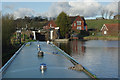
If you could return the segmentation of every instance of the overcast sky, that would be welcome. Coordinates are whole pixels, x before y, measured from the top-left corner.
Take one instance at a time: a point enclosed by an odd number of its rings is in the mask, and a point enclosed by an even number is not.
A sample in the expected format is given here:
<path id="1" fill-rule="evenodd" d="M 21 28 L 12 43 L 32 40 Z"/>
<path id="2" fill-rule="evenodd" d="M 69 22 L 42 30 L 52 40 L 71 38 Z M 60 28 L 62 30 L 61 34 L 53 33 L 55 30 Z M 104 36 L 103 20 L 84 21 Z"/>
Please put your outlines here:
<path id="1" fill-rule="evenodd" d="M 66 12 L 68 15 L 73 16 L 79 15 L 81 16 L 85 16 L 83 17 L 91 19 L 97 17 L 95 16 L 100 17 L 101 17 L 101 12 L 102 10 L 113 11 L 115 16 L 117 13 L 118 15 L 118 2 L 98 2 L 94 0 L 82 0 L 82 2 L 76 1 L 78 2 L 2 2 L 2 12 L 3 14 L 10 13 L 8 14 L 13 14 L 15 18 L 21 18 L 25 16 L 41 16 L 54 17 L 58 16 L 58 14 L 62 11 Z"/>

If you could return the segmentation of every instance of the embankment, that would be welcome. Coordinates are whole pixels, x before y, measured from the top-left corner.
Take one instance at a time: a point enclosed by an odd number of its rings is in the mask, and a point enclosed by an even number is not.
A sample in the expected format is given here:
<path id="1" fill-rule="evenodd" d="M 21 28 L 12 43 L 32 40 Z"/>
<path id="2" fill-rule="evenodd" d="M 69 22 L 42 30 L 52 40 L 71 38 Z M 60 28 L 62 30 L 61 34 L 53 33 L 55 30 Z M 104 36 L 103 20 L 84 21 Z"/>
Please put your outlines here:
<path id="1" fill-rule="evenodd" d="M 93 36 L 90 36 L 82 38 L 85 40 L 120 40 L 118 37 L 109 37 L 101 36 L 103 37 Z"/>

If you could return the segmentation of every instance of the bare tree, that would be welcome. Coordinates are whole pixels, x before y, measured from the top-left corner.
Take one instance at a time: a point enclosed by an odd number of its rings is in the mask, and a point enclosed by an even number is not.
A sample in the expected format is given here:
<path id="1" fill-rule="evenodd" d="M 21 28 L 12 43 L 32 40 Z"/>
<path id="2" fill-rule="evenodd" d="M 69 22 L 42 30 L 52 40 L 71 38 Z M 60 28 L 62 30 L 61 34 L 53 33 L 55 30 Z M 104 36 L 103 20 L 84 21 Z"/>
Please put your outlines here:
<path id="1" fill-rule="evenodd" d="M 104 18 L 105 12 L 105 10 L 102 10 L 101 13 L 102 18 Z"/>
<path id="2" fill-rule="evenodd" d="M 111 19 L 111 15 L 112 16 L 114 12 L 112 11 L 110 11 L 109 14 L 109 19 Z"/>
<path id="3" fill-rule="evenodd" d="M 105 17 L 107 20 L 108 14 L 108 10 L 106 10 L 105 13 Z"/>

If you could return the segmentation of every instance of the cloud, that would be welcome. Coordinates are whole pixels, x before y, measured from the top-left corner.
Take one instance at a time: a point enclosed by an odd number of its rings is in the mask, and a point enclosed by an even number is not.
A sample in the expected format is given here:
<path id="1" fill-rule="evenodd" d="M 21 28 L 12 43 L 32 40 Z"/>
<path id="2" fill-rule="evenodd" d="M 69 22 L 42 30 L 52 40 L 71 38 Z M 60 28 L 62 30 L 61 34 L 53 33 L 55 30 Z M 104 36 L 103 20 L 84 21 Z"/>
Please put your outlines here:
<path id="1" fill-rule="evenodd" d="M 55 16 L 59 15 L 59 13 L 63 11 L 67 13 L 68 15 L 73 16 L 79 15 L 83 16 L 88 17 L 96 16 L 97 15 L 99 10 L 100 10 L 101 6 L 101 4 L 97 2 L 94 2 L 95 1 L 93 0 L 84 0 L 84 2 L 57 2 L 53 3 L 51 7 L 49 8 L 48 12 L 42 14 L 43 15 L 44 14 L 45 16 L 52 17 L 57 17 Z M 93 2 L 86 2 L 88 1 L 93 1 Z"/>
<path id="2" fill-rule="evenodd" d="M 4 5 L 3 8 L 6 9 L 13 10 L 15 6 L 13 5 Z"/>
<path id="3" fill-rule="evenodd" d="M 118 9 L 120 9 L 120 0 L 118 3 Z M 118 10 L 119 15 L 120 14 L 120 10 Z"/>
<path id="4" fill-rule="evenodd" d="M 100 10 L 101 5 L 99 3 L 95 2 L 70 2 L 69 4 L 72 6 L 68 12 L 68 14 L 72 15 L 76 16 L 74 15 L 79 15 L 83 16 L 88 17 L 96 16 L 97 15 L 99 10 Z"/>
<path id="5" fill-rule="evenodd" d="M 94 17 L 98 15 L 101 15 L 101 10 L 106 9 L 104 10 L 113 11 L 116 15 L 118 11 L 118 3 L 116 2 L 112 2 L 106 5 L 100 4 L 102 3 L 97 2 L 94 0 L 84 0 L 81 2 L 57 2 L 53 3 L 51 7 L 49 8 L 48 12 L 44 12 L 46 13 L 41 14 L 42 16 L 55 17 L 62 11 L 66 12 L 68 15 L 72 16 L 81 15 L 79 16 L 90 17 Z"/>
<path id="6" fill-rule="evenodd" d="M 59 16 L 58 15 L 59 13 L 63 11 L 66 12 L 68 11 L 66 10 L 69 10 L 71 6 L 70 6 L 68 2 L 54 2 L 50 7 L 47 12 L 39 14 L 42 16 L 53 17 Z"/>
<path id="7" fill-rule="evenodd" d="M 98 2 L 55 2 L 57 3 L 53 3 L 53 4 L 50 8 L 47 15 L 50 17 L 55 17 L 56 16 L 62 11 L 66 12 L 67 14 L 72 16 L 81 15 L 86 17 L 93 16 L 97 15 L 97 13 L 99 10 L 101 6 Z M 87 1 L 89 0 L 84 0 Z"/>
<path id="8" fill-rule="evenodd" d="M 109 11 L 113 11 L 116 15 L 118 12 L 118 2 L 115 2 L 111 3 L 105 6 L 107 7 L 105 9 Z"/>
<path id="9" fill-rule="evenodd" d="M 19 8 L 18 10 L 14 11 L 13 15 L 14 15 L 15 18 L 23 18 L 25 16 L 31 16 L 35 14 L 34 10 L 33 10 L 29 8 Z"/>
<path id="10" fill-rule="evenodd" d="M 101 10 L 105 9 L 103 10 L 113 11 L 115 15 L 116 14 L 118 13 L 118 2 L 110 2 L 109 4 L 103 5 L 102 3 L 98 2 L 95 0 L 84 0 L 81 2 L 79 2 L 79 0 L 76 1 L 78 2 L 53 2 L 53 3 L 50 7 L 47 12 L 41 13 L 36 12 L 33 10 L 29 8 L 20 8 L 13 12 L 13 14 L 15 17 L 16 18 L 23 18 L 25 16 L 32 16 L 32 15 L 36 16 L 51 17 L 57 17 L 60 13 L 60 12 L 64 11 L 65 12 L 69 15 L 71 16 L 75 16 L 78 15 L 83 16 L 87 18 L 90 17 L 101 16 Z M 8 8 L 12 9 L 12 6 L 6 6 L 6 8 Z"/>

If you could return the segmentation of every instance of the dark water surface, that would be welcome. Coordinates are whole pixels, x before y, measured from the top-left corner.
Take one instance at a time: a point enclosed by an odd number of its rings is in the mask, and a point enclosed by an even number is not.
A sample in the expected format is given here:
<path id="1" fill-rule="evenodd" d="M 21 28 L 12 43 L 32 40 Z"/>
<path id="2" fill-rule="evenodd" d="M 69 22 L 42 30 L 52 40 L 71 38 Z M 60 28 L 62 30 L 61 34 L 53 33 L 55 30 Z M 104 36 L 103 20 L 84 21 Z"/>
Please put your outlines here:
<path id="1" fill-rule="evenodd" d="M 76 40 L 72 40 L 74 41 L 70 41 L 66 43 L 59 43 L 61 42 L 53 43 L 59 47 L 74 58 L 84 66 L 86 67 L 92 72 L 98 76 L 96 77 L 103 78 L 118 78 L 118 41 L 112 41 L 96 40 L 82 41 Z"/>

